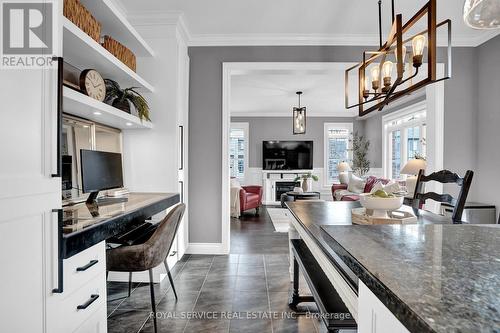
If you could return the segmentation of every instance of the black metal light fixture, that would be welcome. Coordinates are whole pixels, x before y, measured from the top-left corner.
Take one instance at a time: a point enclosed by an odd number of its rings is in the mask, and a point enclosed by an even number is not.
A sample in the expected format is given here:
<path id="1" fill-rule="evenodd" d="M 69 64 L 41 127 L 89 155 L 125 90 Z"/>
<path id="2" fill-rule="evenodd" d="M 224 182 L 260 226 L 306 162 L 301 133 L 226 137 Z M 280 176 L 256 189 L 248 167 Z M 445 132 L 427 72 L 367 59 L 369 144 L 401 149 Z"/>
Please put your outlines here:
<path id="1" fill-rule="evenodd" d="M 300 98 L 302 93 L 303 92 L 299 91 L 295 93 L 298 95 L 298 107 L 293 107 L 293 133 L 294 135 L 299 134 L 305 134 L 306 132 L 306 107 L 301 107 L 300 102 Z"/>
<path id="2" fill-rule="evenodd" d="M 386 42 L 382 43 L 381 0 L 378 0 L 379 16 L 379 49 L 374 51 L 364 51 L 361 62 L 347 69 L 345 75 L 345 105 L 347 109 L 357 107 L 359 111 L 359 116 L 363 116 L 375 110 L 380 111 L 391 102 L 409 94 L 425 86 L 451 77 L 451 21 L 447 19 L 437 24 L 436 17 L 436 0 L 430 0 L 403 25 L 402 14 L 394 14 L 394 0 L 392 0 L 392 27 Z M 437 78 L 437 30 L 441 27 L 447 27 L 447 62 L 446 71 L 442 77 Z M 353 102 L 349 100 L 349 74 L 356 71 L 357 95 Z M 417 77 L 419 70 L 428 75 Z M 425 26 L 425 30 L 419 31 L 420 27 Z M 396 68 L 395 75 L 393 75 L 393 68 Z"/>

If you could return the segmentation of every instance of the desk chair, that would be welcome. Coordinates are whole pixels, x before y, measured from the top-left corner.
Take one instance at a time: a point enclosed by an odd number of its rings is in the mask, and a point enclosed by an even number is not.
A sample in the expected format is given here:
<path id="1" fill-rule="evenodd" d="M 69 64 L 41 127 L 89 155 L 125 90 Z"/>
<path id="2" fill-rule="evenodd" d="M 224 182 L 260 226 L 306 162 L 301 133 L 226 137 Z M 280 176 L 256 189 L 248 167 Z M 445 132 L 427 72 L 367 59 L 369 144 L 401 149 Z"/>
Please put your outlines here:
<path id="1" fill-rule="evenodd" d="M 162 263 L 164 264 L 176 299 L 177 297 L 171 274 L 168 267 L 166 259 L 171 247 L 184 213 L 185 209 L 185 204 L 179 204 L 171 210 L 168 214 L 159 224 L 150 237 L 146 239 L 143 243 L 131 245 L 124 245 L 113 249 L 107 250 L 107 272 L 112 271 L 129 272 L 129 283 L 131 279 L 131 273 L 149 270 L 150 288 L 152 309 L 153 313 L 154 331 L 157 332 L 156 309 L 152 269 Z M 130 295 L 130 282 L 129 284 L 129 297 Z"/>
<path id="2" fill-rule="evenodd" d="M 452 172 L 447 170 L 443 170 L 433 173 L 428 176 L 424 175 L 424 170 L 420 170 L 418 176 L 414 195 L 412 205 L 413 209 L 419 209 L 424 204 L 427 199 L 431 199 L 441 203 L 448 203 L 454 207 L 452 215 L 452 219 L 453 223 L 461 223 L 462 214 L 464 209 L 468 194 L 472 181 L 474 171 L 468 170 L 463 178 Z M 424 182 L 435 181 L 442 183 L 455 183 L 461 188 L 458 196 L 456 199 L 449 194 L 439 194 L 432 192 L 422 193 Z"/>

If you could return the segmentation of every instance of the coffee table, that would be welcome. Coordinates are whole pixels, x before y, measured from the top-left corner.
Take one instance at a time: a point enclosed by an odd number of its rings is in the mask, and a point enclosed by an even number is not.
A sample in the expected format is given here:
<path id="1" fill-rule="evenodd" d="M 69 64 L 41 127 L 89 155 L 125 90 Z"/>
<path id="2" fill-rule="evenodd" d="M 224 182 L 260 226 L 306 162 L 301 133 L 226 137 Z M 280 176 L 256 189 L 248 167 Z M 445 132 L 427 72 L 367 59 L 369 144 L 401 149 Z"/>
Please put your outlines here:
<path id="1" fill-rule="evenodd" d="M 285 202 L 289 201 L 310 200 L 317 200 L 321 199 L 320 192 L 297 192 L 291 191 L 281 195 L 281 206 L 286 209 Z"/>

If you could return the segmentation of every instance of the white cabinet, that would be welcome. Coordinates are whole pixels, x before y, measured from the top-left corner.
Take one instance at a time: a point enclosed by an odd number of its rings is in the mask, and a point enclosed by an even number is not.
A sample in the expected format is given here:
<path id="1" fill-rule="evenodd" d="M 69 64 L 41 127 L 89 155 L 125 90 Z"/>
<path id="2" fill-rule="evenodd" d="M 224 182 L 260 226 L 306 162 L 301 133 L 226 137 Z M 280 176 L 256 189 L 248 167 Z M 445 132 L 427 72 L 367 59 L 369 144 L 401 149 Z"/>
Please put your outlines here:
<path id="1" fill-rule="evenodd" d="M 50 177 L 57 169 L 56 139 L 57 135 L 57 110 L 54 103 L 56 91 L 55 70 L 0 70 L 0 90 L 4 107 L 1 112 L 0 131 L 0 218 L 0 265 L 1 269 L 0 284 L 0 332 L 48 332 L 46 325 L 47 300 L 52 294 L 52 290 L 57 284 L 57 230 L 57 215 L 51 210 L 61 208 L 61 179 Z"/>
<path id="2" fill-rule="evenodd" d="M 61 178 L 51 176 L 57 172 L 57 144 L 56 69 L 41 70 L 18 70 L 0 71 L 0 91 L 9 92 L 1 95 L 4 105 L 9 106 L 2 110 L 2 120 L 0 124 L 0 213 L 0 265 L 1 269 L 0 284 L 0 332 L 61 333 L 72 332 L 90 320 L 94 323 L 89 325 L 106 331 L 105 255 L 104 242 L 63 261 L 63 293 L 54 293 L 53 289 L 58 288 L 58 218 L 57 209 L 61 209 Z M 77 310 L 78 305 L 84 304 L 96 293 L 101 296 L 85 310 Z M 97 264 L 84 271 L 77 272 L 76 268 L 84 266 L 92 260 L 98 260 Z"/>
<path id="3" fill-rule="evenodd" d="M 107 312 L 106 305 L 106 283 L 105 260 L 105 242 L 103 241 L 63 261 L 64 270 L 64 292 L 60 294 L 54 294 L 48 298 L 47 313 L 47 322 L 48 332 L 61 333 L 79 331 L 83 331 L 80 327 L 94 327 L 101 328 L 106 327 Z"/>
<path id="4" fill-rule="evenodd" d="M 79 327 L 73 333 L 107 333 L 107 308 L 105 303 L 87 320 Z"/>
<path id="5" fill-rule="evenodd" d="M 358 333 L 410 333 L 401 323 L 368 288 L 368 287 L 359 280 L 358 299 Z"/>

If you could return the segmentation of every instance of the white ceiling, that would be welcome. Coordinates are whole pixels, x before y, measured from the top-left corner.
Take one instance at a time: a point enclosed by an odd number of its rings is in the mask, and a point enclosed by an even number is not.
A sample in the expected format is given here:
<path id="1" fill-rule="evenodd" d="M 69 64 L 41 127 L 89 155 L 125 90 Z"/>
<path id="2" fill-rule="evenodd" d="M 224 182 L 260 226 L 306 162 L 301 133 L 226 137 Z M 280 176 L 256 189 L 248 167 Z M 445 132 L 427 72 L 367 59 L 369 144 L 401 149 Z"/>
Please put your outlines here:
<path id="1" fill-rule="evenodd" d="M 175 12 L 182 14 L 187 27 L 191 45 L 256 45 L 291 44 L 376 45 L 378 41 L 378 25 L 377 0 L 255 0 L 249 1 L 233 0 L 115 0 L 120 2 L 127 15 L 131 17 L 138 15 L 146 18 L 148 13 L 155 16 Z M 463 0 L 438 0 L 438 20 L 449 18 L 453 21 L 453 45 L 477 46 L 500 32 L 500 30 L 488 31 L 473 30 L 464 24 L 462 18 Z M 427 0 L 398 0 L 396 4 L 396 13 L 402 13 L 405 23 Z M 383 0 L 383 29 L 385 37 L 390 28 L 390 0 Z"/>
<path id="2" fill-rule="evenodd" d="M 231 116 L 291 116 L 292 108 L 298 104 L 298 98 L 295 91 L 302 91 L 301 106 L 306 106 L 308 116 L 357 116 L 357 110 L 344 110 L 344 70 L 350 64 L 336 63 L 326 63 L 322 64 L 314 63 L 290 64 L 283 63 L 279 64 L 254 63 L 250 65 L 252 69 L 232 71 L 231 80 Z M 278 68 L 270 69 L 273 65 Z"/>

